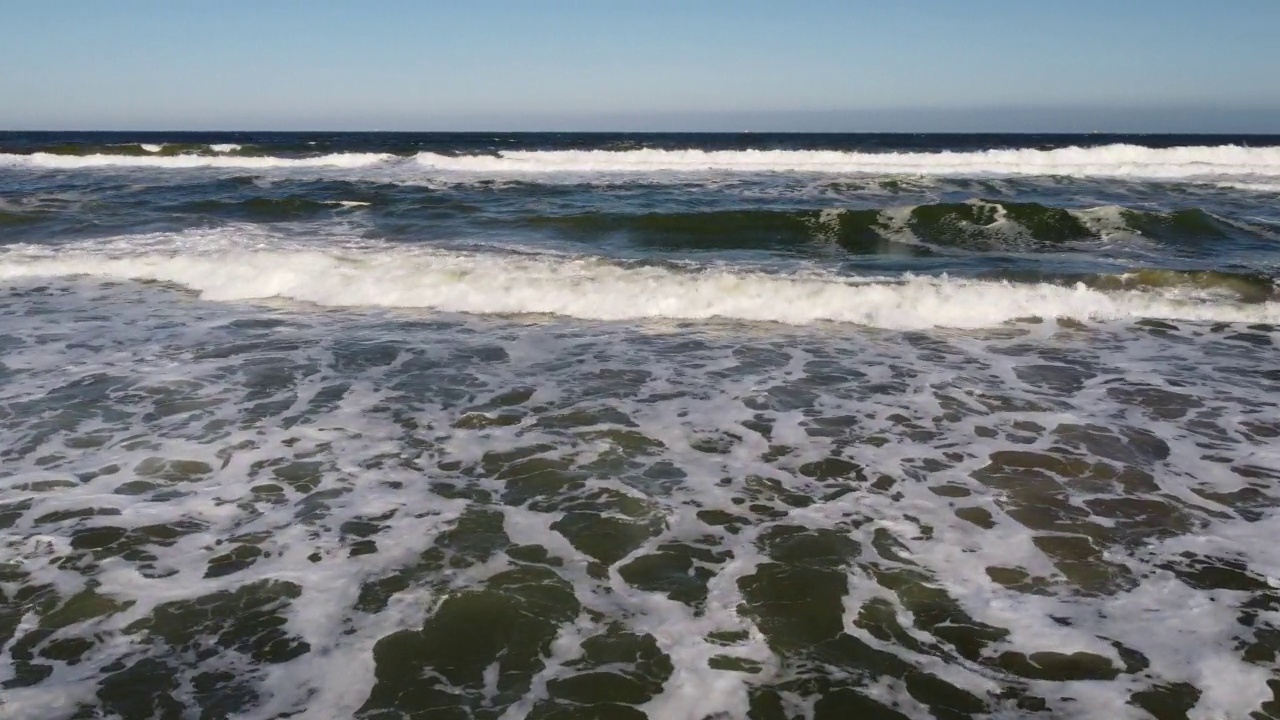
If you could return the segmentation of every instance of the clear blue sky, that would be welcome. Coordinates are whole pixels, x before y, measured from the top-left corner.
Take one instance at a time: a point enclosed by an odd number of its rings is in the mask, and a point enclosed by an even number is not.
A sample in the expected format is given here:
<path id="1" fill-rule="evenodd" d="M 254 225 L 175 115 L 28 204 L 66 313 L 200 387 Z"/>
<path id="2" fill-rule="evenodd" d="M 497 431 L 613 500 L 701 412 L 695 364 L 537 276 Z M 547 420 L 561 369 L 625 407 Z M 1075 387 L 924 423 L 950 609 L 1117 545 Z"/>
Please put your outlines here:
<path id="1" fill-rule="evenodd" d="M 576 0 L 0 0 L 0 129 L 635 129 L 1280 131 L 1280 0 Z"/>

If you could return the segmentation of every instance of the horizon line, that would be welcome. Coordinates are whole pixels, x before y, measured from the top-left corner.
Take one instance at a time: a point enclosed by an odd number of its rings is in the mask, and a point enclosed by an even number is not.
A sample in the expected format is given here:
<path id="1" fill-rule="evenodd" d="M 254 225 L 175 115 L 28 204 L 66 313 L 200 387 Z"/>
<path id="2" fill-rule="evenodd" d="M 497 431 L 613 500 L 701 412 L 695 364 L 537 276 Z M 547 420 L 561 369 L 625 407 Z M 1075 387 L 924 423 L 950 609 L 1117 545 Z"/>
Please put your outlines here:
<path id="1" fill-rule="evenodd" d="M 1222 136 L 1245 137 L 1280 137 L 1280 131 L 1231 131 L 1209 130 L 1179 131 L 1160 130 L 1154 131 L 1112 130 L 1071 131 L 1055 130 L 791 130 L 769 129 L 719 130 L 679 130 L 531 129 L 517 130 L 490 128 L 462 129 L 401 129 L 307 128 L 267 127 L 224 129 L 204 128 L 200 129 L 182 128 L 33 128 L 0 128 L 0 133 L 40 133 L 51 134 L 106 133 L 120 134 L 139 133 L 227 133 L 286 133 L 309 134 L 343 133 L 418 134 L 484 134 L 525 135 L 558 133 L 562 134 L 657 135 L 747 135 L 758 134 L 781 135 L 997 135 L 1124 136 Z"/>

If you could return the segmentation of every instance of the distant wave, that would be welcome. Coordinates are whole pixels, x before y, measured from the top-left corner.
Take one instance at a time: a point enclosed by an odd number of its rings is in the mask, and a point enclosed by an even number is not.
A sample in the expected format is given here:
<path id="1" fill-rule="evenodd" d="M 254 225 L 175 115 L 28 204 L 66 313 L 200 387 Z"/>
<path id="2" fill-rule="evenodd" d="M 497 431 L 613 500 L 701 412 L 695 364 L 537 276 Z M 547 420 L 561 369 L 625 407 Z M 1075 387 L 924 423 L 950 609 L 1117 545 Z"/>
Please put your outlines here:
<path id="1" fill-rule="evenodd" d="M 255 169 L 309 167 L 361 168 L 391 161 L 395 156 L 382 153 L 338 153 L 312 157 L 241 156 L 184 154 L 180 155 L 141 155 L 109 154 L 69 155 L 39 152 L 28 154 L 0 154 L 0 167 L 21 167 L 59 169 L 130 167 L 149 168 L 222 168 Z"/>
<path id="2" fill-rule="evenodd" d="M 800 324 L 828 321 L 896 329 L 987 327 L 1026 317 L 1090 320 L 1157 319 L 1265 323 L 1280 323 L 1280 301 L 1245 303 L 1199 292 L 1207 286 L 1228 290 L 1232 279 L 1171 273 L 1116 277 L 1113 282 L 1086 284 L 1025 283 L 948 278 L 854 279 L 830 275 L 775 275 L 751 271 L 658 265 L 634 266 L 593 258 L 447 252 L 397 246 L 307 247 L 281 242 L 264 247 L 261 237 L 243 243 L 224 237 L 199 238 L 180 236 L 141 236 L 121 242 L 60 249 L 17 247 L 0 253 L 0 279 L 77 275 L 172 282 L 199 292 L 207 299 L 224 301 L 281 298 L 327 306 L 374 306 L 491 314 L 552 314 L 609 321 L 660 318 L 691 320 L 716 318 Z"/>
<path id="3" fill-rule="evenodd" d="M 1045 150 L 1012 149 L 965 152 L 863 152 L 812 150 L 752 150 L 728 151 L 639 149 L 623 150 L 508 151 L 489 155 L 448 155 L 425 152 L 407 157 L 384 153 L 337 153 L 312 157 L 228 154 L 242 151 L 230 144 L 206 147 L 217 154 L 153 152 L 74 154 L 62 153 L 0 154 L 0 166 L 63 169 L 114 167 L 181 168 L 256 168 L 323 167 L 360 168 L 386 164 L 412 176 L 455 174 L 533 178 L 551 174 L 608 174 L 651 175 L 669 173 L 800 173 L 949 176 L 953 177 L 1054 176 L 1164 179 L 1227 178 L 1280 179 L 1280 147 L 1206 146 L 1155 148 L 1125 144 Z"/>
<path id="4" fill-rule="evenodd" d="M 683 150 L 578 151 L 511 151 L 492 156 L 448 156 L 431 153 L 419 153 L 414 159 L 422 166 L 437 170 L 493 173 L 711 171 L 845 173 L 850 174 L 910 174 L 950 176 L 1051 175 L 1093 177 L 1185 178 L 1220 175 L 1280 176 L 1280 147 L 1202 146 L 1158 148 L 1121 144 L 1086 148 L 1074 147 L 1049 150 L 1019 149 L 966 152 L 899 152 L 877 153 L 834 151 L 763 150 L 727 151 Z"/>

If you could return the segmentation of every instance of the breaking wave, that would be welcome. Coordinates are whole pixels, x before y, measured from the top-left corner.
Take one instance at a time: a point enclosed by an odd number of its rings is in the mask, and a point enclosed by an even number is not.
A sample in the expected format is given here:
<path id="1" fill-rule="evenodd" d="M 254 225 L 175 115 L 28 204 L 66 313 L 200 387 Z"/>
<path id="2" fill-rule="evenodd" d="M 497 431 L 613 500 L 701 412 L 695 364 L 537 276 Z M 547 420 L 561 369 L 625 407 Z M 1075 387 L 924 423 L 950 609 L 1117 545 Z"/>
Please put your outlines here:
<path id="1" fill-rule="evenodd" d="M 708 171 L 845 173 L 850 174 L 910 174 L 952 176 L 1029 175 L 1164 178 L 1172 179 L 1219 175 L 1280 176 L 1280 147 L 1206 146 L 1155 148 L 1124 144 L 1095 147 L 1071 147 L 1048 150 L 1010 149 L 969 152 L 885 152 L 879 153 L 809 150 L 757 150 L 727 151 L 646 149 L 623 151 L 583 150 L 555 151 L 511 151 L 487 156 L 420 153 L 414 158 L 418 164 L 436 170 L 494 173 Z"/>
<path id="2" fill-rule="evenodd" d="M 0 279 L 77 275 L 170 282 L 195 290 L 208 300 L 235 301 L 275 298 L 339 307 L 373 306 L 487 314 L 551 314 L 594 320 L 677 319 L 681 320 L 722 319 L 803 324 L 827 321 L 895 329 L 989 327 L 1020 318 L 1068 318 L 1081 321 L 1140 319 L 1280 323 L 1280 302 L 1262 299 L 1270 293 L 1225 297 L 1201 292 L 1206 285 L 1228 291 L 1243 281 L 1226 277 L 1149 273 L 1090 283 L 1018 282 L 940 277 L 854 278 L 829 274 L 774 274 L 738 269 L 616 263 L 598 258 L 450 252 L 398 246 L 308 248 L 257 243 L 251 247 L 202 242 L 198 239 L 169 236 L 122 245 L 130 250 L 68 248 L 54 250 L 17 246 L 0 255 Z"/>
<path id="3" fill-rule="evenodd" d="M 183 154 L 171 155 L 155 154 L 141 155 L 100 153 L 87 155 L 78 155 L 38 152 L 27 154 L 0 154 L 0 167 L 52 169 L 132 168 L 180 169 L 201 168 L 232 168 L 255 169 L 313 167 L 363 168 L 391 161 L 395 156 L 383 153 L 339 153 L 309 157 L 284 157 L 268 156 Z"/>
<path id="4" fill-rule="evenodd" d="M 418 173 L 470 173 L 525 176 L 554 173 L 613 174 L 696 172 L 875 174 L 969 177 L 1000 176 L 1060 176 L 1165 179 L 1280 177 L 1280 147 L 1247 147 L 1235 145 L 1152 148 L 1129 144 L 1049 149 L 997 149 L 980 151 L 904 152 L 867 152 L 828 150 L 724 150 L 672 149 L 507 151 L 489 154 L 442 154 L 423 151 L 410 157 L 388 153 L 336 153 L 314 156 L 285 157 L 250 154 L 232 143 L 208 146 L 124 146 L 91 149 L 72 147 L 22 154 L 0 154 L 0 166 L 63 169 L 113 167 L 192 168 L 258 168 L 328 166 L 355 168 L 390 163 Z"/>

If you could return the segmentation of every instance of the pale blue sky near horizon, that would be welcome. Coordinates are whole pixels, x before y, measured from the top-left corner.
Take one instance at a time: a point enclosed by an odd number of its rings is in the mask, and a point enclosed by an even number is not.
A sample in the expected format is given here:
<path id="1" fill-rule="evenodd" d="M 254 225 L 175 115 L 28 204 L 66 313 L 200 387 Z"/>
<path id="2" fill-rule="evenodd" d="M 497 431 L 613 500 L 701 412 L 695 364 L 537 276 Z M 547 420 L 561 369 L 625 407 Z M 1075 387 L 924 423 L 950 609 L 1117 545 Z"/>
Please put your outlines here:
<path id="1" fill-rule="evenodd" d="M 1280 132 L 1280 0 L 968 0 L 647 1 L 475 0 L 466 3 L 405 0 L 184 0 L 0 0 L 0 129 L 669 130 Z"/>

